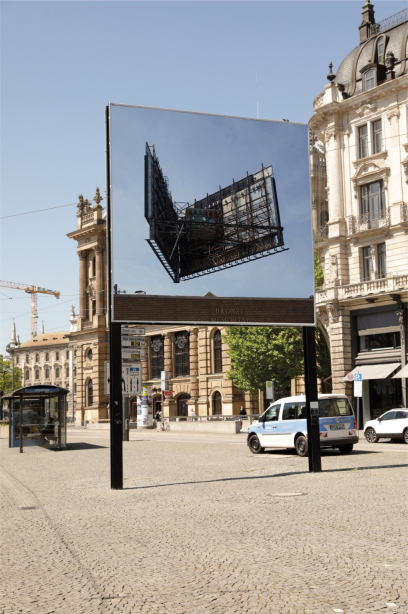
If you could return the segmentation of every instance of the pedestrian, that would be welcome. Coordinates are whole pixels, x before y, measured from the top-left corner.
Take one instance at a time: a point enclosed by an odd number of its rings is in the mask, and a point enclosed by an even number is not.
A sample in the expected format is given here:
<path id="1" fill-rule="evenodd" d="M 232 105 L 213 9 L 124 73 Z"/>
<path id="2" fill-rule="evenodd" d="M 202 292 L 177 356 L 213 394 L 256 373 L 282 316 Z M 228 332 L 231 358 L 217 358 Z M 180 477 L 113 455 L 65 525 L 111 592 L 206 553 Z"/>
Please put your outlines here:
<path id="1" fill-rule="evenodd" d="M 240 409 L 239 414 L 241 416 L 247 416 L 247 414 L 246 410 L 243 405 L 242 405 Z"/>
<path id="2" fill-rule="evenodd" d="M 161 412 L 158 408 L 155 415 L 157 431 L 161 430 L 160 429 L 161 423 Z"/>
<path id="3" fill-rule="evenodd" d="M 194 407 L 191 407 L 190 410 L 190 417 L 192 421 L 195 420 L 195 411 Z"/>

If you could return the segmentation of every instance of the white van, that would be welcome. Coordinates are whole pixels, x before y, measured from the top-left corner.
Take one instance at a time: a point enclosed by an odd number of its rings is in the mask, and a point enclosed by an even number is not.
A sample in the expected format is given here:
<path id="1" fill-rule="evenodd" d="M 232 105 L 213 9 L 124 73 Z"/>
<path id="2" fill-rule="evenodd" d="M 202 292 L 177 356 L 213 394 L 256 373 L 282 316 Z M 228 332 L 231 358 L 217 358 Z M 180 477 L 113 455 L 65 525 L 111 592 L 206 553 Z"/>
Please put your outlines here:
<path id="1" fill-rule="evenodd" d="M 255 423 L 248 428 L 247 444 L 252 453 L 257 454 L 264 452 L 265 448 L 294 448 L 299 456 L 308 456 L 308 440 L 306 418 L 306 401 L 305 394 L 281 399 L 273 403 Z M 352 452 L 354 443 L 359 441 L 356 421 L 352 409 L 346 395 L 336 394 L 318 394 L 319 408 L 320 442 L 321 447 L 327 447 L 338 448 L 341 454 L 348 454 Z"/>

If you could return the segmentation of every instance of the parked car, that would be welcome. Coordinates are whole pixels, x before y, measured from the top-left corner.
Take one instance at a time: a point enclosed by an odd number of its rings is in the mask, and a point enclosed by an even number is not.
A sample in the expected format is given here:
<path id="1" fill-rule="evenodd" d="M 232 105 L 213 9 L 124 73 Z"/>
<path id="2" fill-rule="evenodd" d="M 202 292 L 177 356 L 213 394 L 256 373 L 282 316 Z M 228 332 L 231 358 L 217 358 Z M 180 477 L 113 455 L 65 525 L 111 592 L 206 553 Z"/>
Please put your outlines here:
<path id="1" fill-rule="evenodd" d="M 264 452 L 265 448 L 294 448 L 299 456 L 308 456 L 308 439 L 306 419 L 306 401 L 305 394 L 281 399 L 275 402 L 260 416 L 259 420 L 251 425 L 248 430 L 247 443 L 250 450 L 254 455 Z M 352 452 L 354 443 L 358 443 L 358 435 L 356 421 L 351 407 L 346 395 L 336 394 L 325 395 L 321 394 L 318 398 L 319 408 L 319 420 L 320 442 L 321 447 L 327 447 L 338 448 L 341 454 L 348 454 Z"/>
<path id="2" fill-rule="evenodd" d="M 368 421 L 364 427 L 364 435 L 369 443 L 376 443 L 380 438 L 384 438 L 397 440 L 401 440 L 408 444 L 408 408 L 398 408 L 386 412 L 381 416 L 374 420 Z"/>

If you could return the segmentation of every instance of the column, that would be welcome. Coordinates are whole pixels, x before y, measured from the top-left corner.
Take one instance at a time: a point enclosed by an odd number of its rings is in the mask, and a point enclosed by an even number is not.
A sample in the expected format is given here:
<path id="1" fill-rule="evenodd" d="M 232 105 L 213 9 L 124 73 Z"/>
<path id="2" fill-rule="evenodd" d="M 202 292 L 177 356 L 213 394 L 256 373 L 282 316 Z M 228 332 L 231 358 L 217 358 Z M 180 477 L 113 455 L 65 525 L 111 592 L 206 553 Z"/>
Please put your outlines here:
<path id="1" fill-rule="evenodd" d="M 85 320 L 86 314 L 86 289 L 87 273 L 86 269 L 87 265 L 87 258 L 88 250 L 84 250 L 80 251 L 76 251 L 79 259 L 79 317 Z"/>
<path id="2" fill-rule="evenodd" d="M 198 328 L 194 328 L 190 330 L 189 344 L 190 352 L 190 399 L 188 402 L 189 413 L 192 406 L 197 416 L 197 405 L 199 393 L 199 381 L 198 377 L 199 373 L 198 348 Z"/>
<path id="3" fill-rule="evenodd" d="M 169 375 L 170 385 L 170 389 L 172 389 L 172 385 L 171 381 L 174 375 L 173 364 L 173 355 L 174 337 L 174 333 L 166 333 L 164 337 L 164 370 L 168 371 Z M 162 412 L 163 417 L 166 417 L 176 415 L 176 406 L 175 401 L 171 398 L 166 397 L 164 401 Z"/>
<path id="4" fill-rule="evenodd" d="M 97 244 L 94 248 L 96 263 L 96 315 L 103 315 L 104 298 L 103 295 L 104 284 L 103 273 L 103 246 Z"/>

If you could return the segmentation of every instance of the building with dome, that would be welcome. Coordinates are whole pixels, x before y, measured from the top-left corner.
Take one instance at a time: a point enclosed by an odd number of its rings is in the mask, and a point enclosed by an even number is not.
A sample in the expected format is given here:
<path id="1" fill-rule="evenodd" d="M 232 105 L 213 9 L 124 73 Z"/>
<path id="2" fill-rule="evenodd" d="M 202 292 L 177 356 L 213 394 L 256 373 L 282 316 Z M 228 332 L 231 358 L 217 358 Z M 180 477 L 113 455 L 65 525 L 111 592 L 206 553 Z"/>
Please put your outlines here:
<path id="1" fill-rule="evenodd" d="M 398 373 L 407 363 L 408 244 L 408 9 L 379 22 L 375 22 L 374 6 L 367 0 L 363 7 L 361 24 L 356 29 L 357 46 L 347 55 L 338 68 L 330 66 L 327 84 L 314 100 L 314 114 L 310 120 L 313 211 L 316 251 L 321 260 L 325 282 L 316 297 L 318 319 L 327 331 L 331 350 L 333 391 L 352 393 L 351 385 L 344 382 L 346 374 L 357 368 L 363 375 L 363 396 L 360 423 L 380 415 L 392 407 L 407 406 L 406 378 L 398 377 Z"/>

